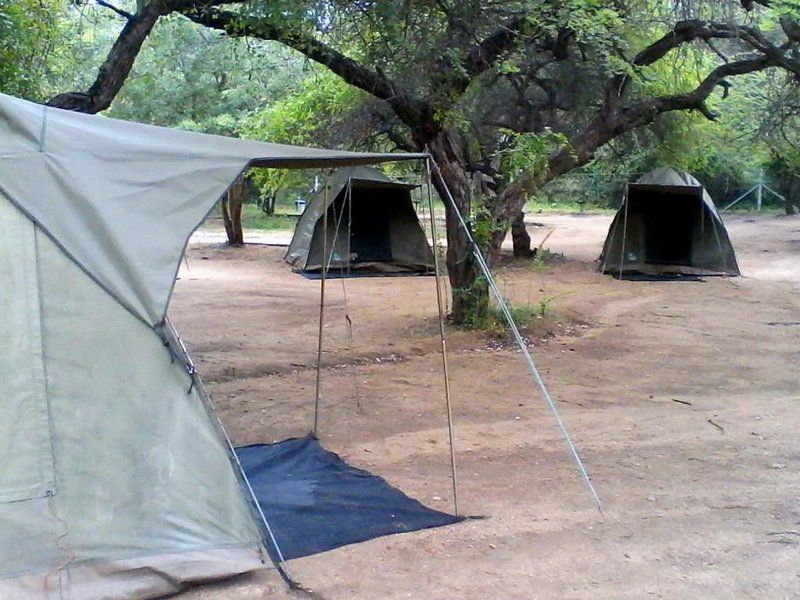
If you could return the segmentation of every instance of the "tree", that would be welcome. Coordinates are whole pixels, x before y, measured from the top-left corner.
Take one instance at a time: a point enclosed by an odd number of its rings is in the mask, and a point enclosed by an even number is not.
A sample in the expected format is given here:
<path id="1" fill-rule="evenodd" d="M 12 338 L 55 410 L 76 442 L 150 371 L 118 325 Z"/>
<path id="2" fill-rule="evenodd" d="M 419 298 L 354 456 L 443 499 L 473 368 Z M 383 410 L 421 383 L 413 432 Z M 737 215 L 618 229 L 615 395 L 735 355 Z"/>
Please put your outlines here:
<path id="1" fill-rule="evenodd" d="M 65 0 L 0 0 L 0 89 L 5 93 L 41 101 L 59 85 L 66 85 L 61 75 L 70 70 L 71 55 L 68 50 L 69 24 L 65 18 L 67 9 Z"/>
<path id="2" fill-rule="evenodd" d="M 226 192 L 220 202 L 220 206 L 225 230 L 229 245 L 239 247 L 244 245 L 244 241 L 241 216 L 246 190 L 246 178 L 243 176 L 237 179 Z"/>
<path id="3" fill-rule="evenodd" d="M 602 3 L 591 0 L 440 0 L 351 2 L 343 0 L 152 0 L 131 14 L 90 89 L 54 97 L 52 104 L 90 112 L 105 109 L 120 88 L 143 41 L 159 17 L 174 12 L 229 36 L 275 41 L 295 50 L 371 97 L 373 114 L 389 142 L 405 150 L 429 150 L 437 166 L 434 182 L 441 198 L 451 191 L 458 211 L 470 217 L 491 262 L 497 257 L 510 224 L 518 219 L 526 198 L 553 179 L 591 161 L 597 151 L 622 134 L 653 123 L 661 115 L 676 111 L 695 111 L 714 121 L 712 94 L 718 89 L 725 100 L 734 77 L 776 68 L 800 77 L 800 11 L 792 0 L 690 1 L 654 0 Z M 474 318 L 487 308 L 487 293 L 453 208 L 446 201 L 448 273 L 453 291 L 453 316 L 458 322 Z"/>

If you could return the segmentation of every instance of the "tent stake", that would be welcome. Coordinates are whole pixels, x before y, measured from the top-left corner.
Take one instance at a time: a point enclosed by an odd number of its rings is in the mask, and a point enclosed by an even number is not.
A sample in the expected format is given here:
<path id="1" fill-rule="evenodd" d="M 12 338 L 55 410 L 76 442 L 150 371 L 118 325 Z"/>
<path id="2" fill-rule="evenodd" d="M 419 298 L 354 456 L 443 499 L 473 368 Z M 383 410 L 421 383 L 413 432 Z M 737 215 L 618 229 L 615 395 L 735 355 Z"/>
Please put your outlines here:
<path id="1" fill-rule="evenodd" d="M 432 161 L 446 196 L 446 200 L 452 208 L 458 220 L 459 225 L 464 232 L 472 249 L 472 253 L 490 288 L 520 349 L 533 377 L 542 393 L 545 400 L 567 445 L 575 463 L 601 515 L 604 514 L 602 504 L 588 473 L 543 379 L 531 356 L 527 346 L 515 322 L 508 306 L 500 291 L 482 254 L 469 229 L 463 216 L 456 203 L 436 162 Z"/>
<path id="2" fill-rule="evenodd" d="M 460 516 L 459 510 L 457 476 L 455 453 L 455 441 L 450 386 L 449 370 L 448 365 L 444 321 L 444 314 L 440 276 L 440 266 L 438 252 L 438 237 L 436 229 L 433 199 L 432 199 L 430 157 L 426 162 L 428 200 L 434 260 L 439 325 L 446 404 L 448 427 L 454 508 L 454 515 Z"/>
<path id="3" fill-rule="evenodd" d="M 317 364 L 314 411 L 313 430 L 314 437 L 318 438 L 318 430 L 319 410 L 321 391 L 321 375 L 324 320 L 326 278 L 329 261 L 327 255 L 328 211 L 328 200 L 329 188 L 328 173 L 326 169 L 324 176 L 324 201 L 323 224 L 323 243 L 322 274 L 320 286 L 320 299 L 319 318 L 318 341 Z"/>

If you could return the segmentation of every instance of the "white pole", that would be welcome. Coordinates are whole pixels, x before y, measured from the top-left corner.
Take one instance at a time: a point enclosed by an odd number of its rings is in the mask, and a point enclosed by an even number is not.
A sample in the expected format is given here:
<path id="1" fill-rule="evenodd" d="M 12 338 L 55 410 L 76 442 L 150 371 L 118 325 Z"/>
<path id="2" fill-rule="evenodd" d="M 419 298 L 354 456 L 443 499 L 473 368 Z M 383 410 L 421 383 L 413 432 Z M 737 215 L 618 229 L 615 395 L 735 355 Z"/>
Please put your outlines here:
<path id="1" fill-rule="evenodd" d="M 432 165 L 440 179 L 445 196 L 442 200 L 448 202 L 457 218 L 459 224 L 472 248 L 473 255 L 486 280 L 486 281 L 500 308 L 523 356 L 550 410 L 574 460 L 601 515 L 603 514 L 603 507 L 586 468 L 567 430 L 565 425 L 544 381 L 530 354 L 526 343 L 518 329 L 509 308 L 494 279 L 489 268 L 462 215 L 449 189 L 435 160 L 431 160 Z"/>
<path id="2" fill-rule="evenodd" d="M 323 343 L 323 337 L 325 317 L 325 288 L 327 273 L 327 269 L 329 262 L 327 244 L 329 186 L 328 175 L 326 170 L 324 180 L 323 241 L 322 274 L 320 286 L 320 298 L 319 319 L 318 340 L 317 363 L 313 426 L 313 434 L 316 439 L 318 435 L 319 410 L 321 394 L 321 378 Z"/>
<path id="3" fill-rule="evenodd" d="M 762 168 L 759 173 L 759 180 L 757 188 L 756 201 L 756 207 L 758 212 L 761 212 L 762 208 L 762 204 L 764 183 L 764 172 Z"/>
<path id="4" fill-rule="evenodd" d="M 449 440 L 454 509 L 454 514 L 459 517 L 458 489 L 455 450 L 455 439 L 452 410 L 450 383 L 444 323 L 445 316 L 444 312 L 440 277 L 441 273 L 438 252 L 438 236 L 436 228 L 433 199 L 432 194 L 431 160 L 430 156 L 426 162 L 428 202 L 435 270 L 436 289 L 443 370 Z"/>

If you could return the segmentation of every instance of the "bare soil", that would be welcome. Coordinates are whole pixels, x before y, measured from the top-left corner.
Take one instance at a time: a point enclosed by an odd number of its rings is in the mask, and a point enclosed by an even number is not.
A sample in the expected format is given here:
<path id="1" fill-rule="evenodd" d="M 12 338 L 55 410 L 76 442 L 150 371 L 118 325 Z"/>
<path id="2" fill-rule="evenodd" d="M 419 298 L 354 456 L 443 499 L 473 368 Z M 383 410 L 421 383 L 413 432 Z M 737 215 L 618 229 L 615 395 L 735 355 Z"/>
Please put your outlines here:
<path id="1" fill-rule="evenodd" d="M 556 255 L 542 268 L 525 261 L 507 261 L 497 275 L 504 292 L 517 305 L 544 306 L 548 314 L 529 331 L 533 354 L 593 478 L 604 505 L 604 516 L 595 508 L 519 352 L 493 337 L 450 330 L 448 341 L 455 415 L 460 505 L 463 513 L 488 517 L 449 527 L 386 537 L 286 563 L 287 572 L 311 592 L 290 592 L 273 570 L 183 592 L 186 599 L 325 598 L 523 599 L 600 598 L 800 598 L 800 218 L 735 216 L 726 219 L 744 277 L 634 283 L 597 274 L 596 264 L 610 216 L 536 216 L 530 230 L 536 244 L 552 229 L 545 246 Z M 451 511 L 452 503 L 434 282 L 432 277 L 329 280 L 320 427 L 322 443 L 354 465 L 372 471 L 432 507 Z M 192 246 L 172 303 L 171 314 L 194 354 L 224 423 L 238 445 L 307 434 L 312 424 L 320 283 L 292 273 L 278 247 L 259 245 L 236 250 L 200 243 Z"/>

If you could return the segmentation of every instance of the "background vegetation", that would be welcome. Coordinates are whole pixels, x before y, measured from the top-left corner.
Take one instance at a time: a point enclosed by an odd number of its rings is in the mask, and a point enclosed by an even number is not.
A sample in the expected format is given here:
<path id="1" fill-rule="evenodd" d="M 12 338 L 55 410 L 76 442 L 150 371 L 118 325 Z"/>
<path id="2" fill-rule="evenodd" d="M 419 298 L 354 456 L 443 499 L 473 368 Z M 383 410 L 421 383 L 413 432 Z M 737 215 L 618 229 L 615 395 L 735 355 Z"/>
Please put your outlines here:
<path id="1" fill-rule="evenodd" d="M 772 186 L 799 205 L 800 5 L 796 0 L 632 0 L 610 3 L 593 0 L 428 0 L 352 2 L 333 0 L 0 0 L 0 91 L 58 106 L 162 125 L 286 143 L 382 150 L 430 150 L 442 170 L 435 184 L 446 182 L 493 262 L 509 226 L 523 255 L 526 242 L 519 208 L 603 209 L 617 206 L 625 183 L 656 166 L 670 165 L 694 172 L 721 204 L 753 185 L 763 171 Z M 486 292 L 451 210 L 447 211 L 448 263 L 456 316 L 485 305 Z M 251 175 L 258 191 L 247 196 L 266 209 L 293 212 L 295 198 L 308 195 L 314 173 L 263 171 Z"/>

